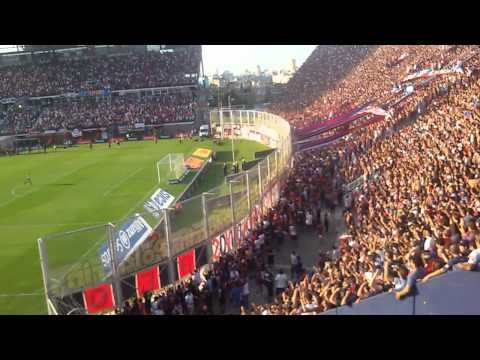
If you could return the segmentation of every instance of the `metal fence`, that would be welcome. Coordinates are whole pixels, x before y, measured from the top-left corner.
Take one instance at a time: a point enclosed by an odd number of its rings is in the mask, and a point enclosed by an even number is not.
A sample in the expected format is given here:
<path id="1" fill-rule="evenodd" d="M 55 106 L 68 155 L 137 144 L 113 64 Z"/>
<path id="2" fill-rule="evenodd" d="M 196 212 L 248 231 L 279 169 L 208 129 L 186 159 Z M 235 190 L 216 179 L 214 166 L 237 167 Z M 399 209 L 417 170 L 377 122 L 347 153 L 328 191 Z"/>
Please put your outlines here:
<path id="1" fill-rule="evenodd" d="M 275 204 L 279 197 L 279 189 L 288 172 L 291 158 L 291 148 L 290 127 L 287 122 L 275 115 L 247 110 L 212 111 L 210 115 L 212 127 L 223 137 L 228 133 L 233 136 L 257 141 L 276 149 L 250 170 L 227 177 L 223 184 L 200 195 L 173 203 L 169 208 L 155 212 L 139 212 L 120 220 L 103 225 L 45 237 L 38 240 L 47 305 L 49 314 L 85 313 L 82 294 L 85 289 L 104 283 L 113 284 L 114 301 L 118 306 L 135 294 L 135 273 L 155 266 L 159 267 L 161 287 L 169 286 L 182 279 L 177 266 L 179 256 L 195 248 L 196 268 L 209 265 L 217 258 L 213 241 L 228 230 L 232 235 L 233 249 L 237 248 L 242 240 L 241 225 L 245 225 L 248 218 L 251 227 L 263 211 Z M 118 253 L 125 224 L 131 223 L 140 218 L 146 225 L 149 235 L 124 259 Z M 108 249 L 111 268 L 105 270 L 104 255 Z"/>

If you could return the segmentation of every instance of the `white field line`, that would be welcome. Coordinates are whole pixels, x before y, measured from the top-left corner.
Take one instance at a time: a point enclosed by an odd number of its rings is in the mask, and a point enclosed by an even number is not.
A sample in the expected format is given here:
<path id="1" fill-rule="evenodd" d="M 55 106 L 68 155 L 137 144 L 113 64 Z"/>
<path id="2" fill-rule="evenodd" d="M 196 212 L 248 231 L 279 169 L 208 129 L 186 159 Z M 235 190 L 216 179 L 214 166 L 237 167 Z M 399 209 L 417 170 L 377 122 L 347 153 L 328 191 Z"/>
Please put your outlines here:
<path id="1" fill-rule="evenodd" d="M 109 195 L 110 194 L 116 189 L 118 188 L 127 181 L 136 175 L 145 168 L 143 167 L 141 167 L 127 177 L 123 179 L 115 185 L 106 191 L 103 195 L 104 197 Z"/>
<path id="2" fill-rule="evenodd" d="M 44 294 L 42 293 L 20 293 L 16 294 L 0 294 L 0 297 L 19 297 L 36 296 L 44 296 Z"/>
<path id="3" fill-rule="evenodd" d="M 67 226 L 73 225 L 86 226 L 96 226 L 101 225 L 106 223 L 104 222 L 98 222 L 94 223 L 69 223 L 41 224 L 34 224 L 14 225 L 4 225 L 0 224 L 0 229 L 5 228 L 5 229 L 12 228 L 14 229 L 19 228 L 29 228 L 46 227 Z"/>

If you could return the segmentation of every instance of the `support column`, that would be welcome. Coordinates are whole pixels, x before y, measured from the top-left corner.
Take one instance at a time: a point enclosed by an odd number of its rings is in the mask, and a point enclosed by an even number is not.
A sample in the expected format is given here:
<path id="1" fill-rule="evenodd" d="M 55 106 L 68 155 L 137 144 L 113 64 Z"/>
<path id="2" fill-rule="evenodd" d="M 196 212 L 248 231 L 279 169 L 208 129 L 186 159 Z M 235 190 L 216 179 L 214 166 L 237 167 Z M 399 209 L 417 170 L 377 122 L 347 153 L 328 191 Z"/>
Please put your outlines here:
<path id="1" fill-rule="evenodd" d="M 248 170 L 245 174 L 246 178 L 247 196 L 247 203 L 249 211 L 250 214 L 250 212 L 252 207 L 251 202 L 250 186 L 249 181 L 249 173 Z"/>
<path id="2" fill-rule="evenodd" d="M 231 214 L 232 220 L 231 222 L 233 230 L 233 248 L 235 249 L 237 248 L 236 233 L 234 225 L 235 227 L 235 209 L 233 191 L 232 186 L 232 182 L 229 182 L 230 197 L 231 207 Z"/>
<path id="3" fill-rule="evenodd" d="M 111 258 L 112 277 L 114 290 L 115 302 L 116 307 L 121 307 L 123 302 L 123 298 L 122 294 L 120 274 L 118 268 L 118 262 L 116 248 L 115 240 L 114 231 L 115 226 L 109 222 L 106 227 Z"/>
<path id="4" fill-rule="evenodd" d="M 38 242 L 40 261 L 42 272 L 43 281 L 45 298 L 46 305 L 47 307 L 48 315 L 53 315 L 54 313 L 51 308 L 49 298 L 49 288 L 48 265 L 48 259 L 44 241 L 41 237 L 40 239 L 39 237 Z"/>
<path id="5" fill-rule="evenodd" d="M 258 173 L 259 189 L 259 193 L 261 213 L 263 214 L 263 188 L 261 171 L 261 167 L 260 163 L 257 165 L 258 169 Z"/>
<path id="6" fill-rule="evenodd" d="M 172 255 L 172 247 L 171 240 L 170 223 L 169 212 L 168 208 L 163 210 L 164 215 L 165 231 L 165 236 L 167 248 L 168 266 L 168 273 L 169 281 L 171 285 L 174 285 L 175 281 L 175 270 L 174 263 Z"/>
<path id="7" fill-rule="evenodd" d="M 213 259 L 213 252 L 212 245 L 210 237 L 210 233 L 208 219 L 208 215 L 207 200 L 206 198 L 207 194 L 203 192 L 202 197 L 202 208 L 204 220 L 204 224 L 206 237 L 207 240 L 206 243 L 207 261 L 208 259 L 209 268 L 212 269 Z"/>

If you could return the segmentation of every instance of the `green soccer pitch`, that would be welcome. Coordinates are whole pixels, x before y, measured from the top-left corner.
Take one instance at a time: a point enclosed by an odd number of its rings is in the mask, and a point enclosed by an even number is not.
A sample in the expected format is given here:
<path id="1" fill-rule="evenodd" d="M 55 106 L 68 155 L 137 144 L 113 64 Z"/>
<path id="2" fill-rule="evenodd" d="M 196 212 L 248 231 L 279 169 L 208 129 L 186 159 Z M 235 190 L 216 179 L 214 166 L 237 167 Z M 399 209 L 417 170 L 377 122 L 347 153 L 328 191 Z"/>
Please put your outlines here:
<path id="1" fill-rule="evenodd" d="M 0 314 L 46 314 L 37 242 L 38 238 L 51 234 L 74 230 L 118 220 L 130 215 L 137 209 L 142 209 L 143 201 L 159 187 L 155 163 L 169 153 L 183 153 L 187 159 L 197 148 L 208 148 L 217 152 L 217 160 L 211 166 L 206 177 L 196 192 L 205 191 L 219 185 L 224 181 L 223 162 L 228 162 L 230 172 L 232 159 L 231 142 L 226 140 L 222 145 L 214 144 L 212 140 L 199 141 L 187 140 L 181 143 L 173 138 L 159 141 L 125 142 L 118 146 L 113 144 L 110 150 L 106 144 L 95 144 L 92 151 L 87 145 L 67 149 L 59 148 L 55 153 L 52 148 L 45 153 L 0 158 Z M 246 140 L 235 140 L 235 160 L 243 157 L 248 161 L 254 159 L 254 152 L 269 149 L 262 144 Z M 161 186 L 176 197 L 183 191 L 191 179 L 190 174 L 183 184 Z M 33 185 L 25 181 L 29 174 Z"/>

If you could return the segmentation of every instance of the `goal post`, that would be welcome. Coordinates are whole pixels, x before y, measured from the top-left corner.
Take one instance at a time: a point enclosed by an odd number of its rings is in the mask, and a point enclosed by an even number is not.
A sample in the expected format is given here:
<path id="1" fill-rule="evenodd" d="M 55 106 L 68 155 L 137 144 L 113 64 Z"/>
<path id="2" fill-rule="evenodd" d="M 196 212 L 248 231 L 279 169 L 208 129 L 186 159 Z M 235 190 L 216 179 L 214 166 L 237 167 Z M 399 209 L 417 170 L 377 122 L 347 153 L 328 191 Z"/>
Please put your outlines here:
<path id="1" fill-rule="evenodd" d="M 185 172 L 186 172 L 186 168 L 184 162 L 184 153 L 169 153 L 160 160 L 156 162 L 156 168 L 157 178 L 158 184 L 168 184 L 169 181 L 180 179 Z"/>
<path id="2" fill-rule="evenodd" d="M 22 154 L 37 153 L 42 151 L 42 147 L 41 142 L 39 138 L 17 138 L 14 140 L 13 147 L 14 149 L 16 154 Z"/>

